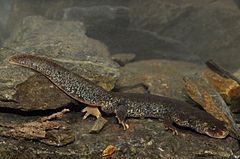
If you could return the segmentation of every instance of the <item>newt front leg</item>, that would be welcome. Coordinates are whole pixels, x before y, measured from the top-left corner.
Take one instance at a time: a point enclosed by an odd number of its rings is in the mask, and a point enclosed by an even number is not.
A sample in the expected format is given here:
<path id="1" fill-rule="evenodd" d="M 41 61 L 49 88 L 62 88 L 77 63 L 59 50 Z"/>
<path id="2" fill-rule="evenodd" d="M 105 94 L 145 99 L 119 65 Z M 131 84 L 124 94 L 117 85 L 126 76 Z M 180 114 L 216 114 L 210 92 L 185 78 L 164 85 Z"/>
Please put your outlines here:
<path id="1" fill-rule="evenodd" d="M 123 127 L 125 131 L 126 130 L 130 127 L 129 126 L 126 122 L 125 119 L 126 121 L 127 113 L 127 107 L 126 105 L 122 105 L 120 104 L 115 110 L 116 118 L 118 119 L 119 125 L 120 123 Z"/>
<path id="2" fill-rule="evenodd" d="M 173 121 L 169 118 L 165 118 L 167 119 L 164 119 L 163 123 L 166 130 L 168 130 L 172 131 L 173 135 L 178 135 L 178 131 L 177 131 L 176 127 L 173 126 Z"/>

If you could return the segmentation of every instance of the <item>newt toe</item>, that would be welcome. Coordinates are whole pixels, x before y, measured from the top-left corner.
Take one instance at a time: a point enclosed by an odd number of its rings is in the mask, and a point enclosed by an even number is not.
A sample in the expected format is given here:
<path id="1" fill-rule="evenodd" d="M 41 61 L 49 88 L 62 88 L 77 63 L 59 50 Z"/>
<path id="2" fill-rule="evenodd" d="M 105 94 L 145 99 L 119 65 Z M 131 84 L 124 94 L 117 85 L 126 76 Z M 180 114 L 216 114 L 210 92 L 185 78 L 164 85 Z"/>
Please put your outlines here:
<path id="1" fill-rule="evenodd" d="M 169 119 L 165 119 L 163 122 L 165 129 L 165 130 L 169 130 L 172 131 L 173 135 L 178 135 L 178 133 L 177 129 L 173 126 L 173 122 Z"/>

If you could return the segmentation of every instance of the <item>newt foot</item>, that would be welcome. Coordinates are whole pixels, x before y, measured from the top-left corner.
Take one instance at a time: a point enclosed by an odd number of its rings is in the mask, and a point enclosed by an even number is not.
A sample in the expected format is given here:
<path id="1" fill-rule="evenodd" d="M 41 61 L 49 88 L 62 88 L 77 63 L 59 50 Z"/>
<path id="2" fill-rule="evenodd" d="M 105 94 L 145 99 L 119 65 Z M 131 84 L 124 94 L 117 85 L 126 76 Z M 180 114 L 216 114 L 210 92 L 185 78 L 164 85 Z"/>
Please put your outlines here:
<path id="1" fill-rule="evenodd" d="M 178 132 L 175 128 L 171 127 L 165 127 L 165 130 L 169 130 L 172 131 L 173 135 L 178 135 Z"/>
<path id="2" fill-rule="evenodd" d="M 165 130 L 169 130 L 172 131 L 173 135 L 178 135 L 178 131 L 177 130 L 172 124 L 173 123 L 167 120 L 163 122 L 165 123 L 164 124 Z"/>
<path id="3" fill-rule="evenodd" d="M 116 116 L 116 117 L 118 120 L 119 124 L 121 124 L 122 125 L 124 130 L 127 130 L 129 127 L 129 125 L 123 121 L 121 120 Z"/>
<path id="4" fill-rule="evenodd" d="M 128 126 L 130 125 L 126 124 L 125 119 L 127 115 L 127 109 L 126 105 L 119 105 L 117 109 L 115 110 L 116 116 L 116 118 L 118 119 L 119 125 L 120 123 L 123 127 L 125 131 L 126 130 L 130 127 Z"/>
<path id="5" fill-rule="evenodd" d="M 81 111 L 82 112 L 86 112 L 83 118 L 84 119 L 85 119 L 90 115 L 92 115 L 96 117 L 97 118 L 101 117 L 101 113 L 98 108 L 99 107 L 88 106 Z"/>

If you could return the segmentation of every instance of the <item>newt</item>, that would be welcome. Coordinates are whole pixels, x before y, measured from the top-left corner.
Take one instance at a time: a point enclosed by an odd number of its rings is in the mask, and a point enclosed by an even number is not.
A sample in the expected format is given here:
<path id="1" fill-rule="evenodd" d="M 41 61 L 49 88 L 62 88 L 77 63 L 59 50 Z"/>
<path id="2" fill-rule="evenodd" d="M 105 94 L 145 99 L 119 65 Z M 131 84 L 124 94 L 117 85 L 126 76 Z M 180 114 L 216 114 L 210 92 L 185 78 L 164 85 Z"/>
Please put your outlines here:
<path id="1" fill-rule="evenodd" d="M 124 120 L 128 117 L 149 118 L 155 118 L 162 119 L 166 127 L 176 132 L 176 130 L 173 125 L 174 124 L 184 127 L 190 128 L 201 134 L 205 134 L 214 138 L 225 138 L 229 133 L 223 122 L 216 119 L 205 111 L 196 108 L 186 102 L 166 97 L 147 94 L 140 94 L 120 93 L 108 91 L 105 90 L 91 81 L 84 78 L 79 75 L 72 72 L 51 60 L 45 57 L 27 54 L 17 54 L 9 57 L 9 62 L 12 64 L 18 65 L 29 68 L 42 74 L 69 96 L 80 102 L 84 103 L 88 105 L 83 111 L 87 111 L 84 117 L 85 119 L 90 113 L 98 118 L 102 116 L 99 109 L 108 114 L 115 114 L 120 124 L 126 129 L 129 127 Z"/>

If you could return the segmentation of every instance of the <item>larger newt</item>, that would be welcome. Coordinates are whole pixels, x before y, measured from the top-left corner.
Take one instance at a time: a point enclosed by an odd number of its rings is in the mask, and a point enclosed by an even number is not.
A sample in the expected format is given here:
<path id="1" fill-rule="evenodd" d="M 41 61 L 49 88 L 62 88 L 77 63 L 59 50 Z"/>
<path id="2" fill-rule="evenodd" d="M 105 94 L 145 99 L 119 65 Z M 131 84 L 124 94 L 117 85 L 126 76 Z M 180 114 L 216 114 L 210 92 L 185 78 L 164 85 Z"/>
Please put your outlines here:
<path id="1" fill-rule="evenodd" d="M 119 123 L 123 125 L 124 129 L 129 128 L 125 121 L 125 117 L 146 117 L 162 119 L 167 127 L 173 129 L 172 124 L 174 123 L 180 126 L 191 128 L 199 133 L 207 135 L 214 138 L 225 138 L 229 133 L 223 123 L 204 111 L 196 108 L 183 101 L 176 100 L 171 98 L 146 94 L 136 94 L 118 93 L 107 91 L 88 80 L 66 69 L 48 58 L 34 55 L 24 54 L 18 54 L 10 57 L 9 60 L 10 63 L 30 68 L 44 75 L 54 84 L 71 97 L 90 106 L 85 109 L 87 115 L 92 114 L 97 117 L 101 116 L 98 108 L 107 113 L 115 113 Z"/>

